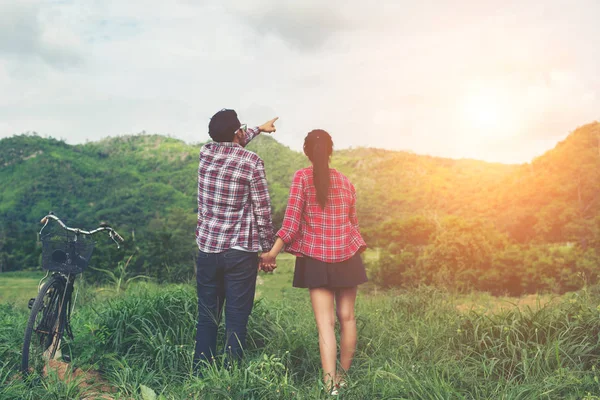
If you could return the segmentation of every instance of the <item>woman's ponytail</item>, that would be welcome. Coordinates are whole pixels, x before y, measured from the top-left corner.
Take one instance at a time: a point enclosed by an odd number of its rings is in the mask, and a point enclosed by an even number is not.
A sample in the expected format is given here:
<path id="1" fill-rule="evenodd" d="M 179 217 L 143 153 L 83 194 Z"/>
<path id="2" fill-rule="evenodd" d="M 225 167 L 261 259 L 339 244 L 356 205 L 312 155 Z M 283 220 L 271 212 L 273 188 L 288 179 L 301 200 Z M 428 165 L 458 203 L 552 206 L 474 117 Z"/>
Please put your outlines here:
<path id="1" fill-rule="evenodd" d="M 316 190 L 317 200 L 322 209 L 326 208 L 330 184 L 329 163 L 329 158 L 332 154 L 333 144 L 330 136 L 325 130 L 312 130 L 307 136 L 305 140 L 304 149 L 305 153 L 313 163 L 313 179 Z"/>

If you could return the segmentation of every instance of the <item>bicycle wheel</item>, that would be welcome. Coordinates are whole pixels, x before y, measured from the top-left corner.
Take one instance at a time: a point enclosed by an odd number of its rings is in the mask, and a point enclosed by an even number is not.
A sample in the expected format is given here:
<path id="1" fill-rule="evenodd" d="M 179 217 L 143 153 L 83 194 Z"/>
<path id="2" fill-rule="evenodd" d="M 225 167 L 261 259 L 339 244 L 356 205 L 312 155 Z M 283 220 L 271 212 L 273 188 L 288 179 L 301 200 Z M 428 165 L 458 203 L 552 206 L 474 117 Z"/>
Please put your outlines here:
<path id="1" fill-rule="evenodd" d="M 45 363 L 53 358 L 56 352 L 59 347 L 62 336 L 65 317 L 65 306 L 68 301 L 65 296 L 66 280 L 62 277 L 58 275 L 54 275 L 43 286 L 32 305 L 31 312 L 25 332 L 24 342 L 22 356 L 21 371 L 25 374 L 32 372 L 42 373 Z"/>

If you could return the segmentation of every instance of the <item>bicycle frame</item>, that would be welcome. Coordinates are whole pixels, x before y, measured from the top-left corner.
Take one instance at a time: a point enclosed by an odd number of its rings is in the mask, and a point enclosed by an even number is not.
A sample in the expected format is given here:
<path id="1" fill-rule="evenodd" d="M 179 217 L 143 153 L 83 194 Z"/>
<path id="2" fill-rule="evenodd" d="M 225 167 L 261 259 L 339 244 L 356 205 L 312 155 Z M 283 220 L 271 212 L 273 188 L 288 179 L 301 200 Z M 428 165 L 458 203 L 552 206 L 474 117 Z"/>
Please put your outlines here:
<path id="1" fill-rule="evenodd" d="M 70 324 L 70 317 L 74 307 L 74 302 L 70 301 L 73 291 L 75 276 L 71 278 L 70 274 L 65 277 L 65 275 L 59 272 L 52 275 L 59 275 L 66 279 L 65 287 L 60 303 L 57 321 L 58 326 L 51 328 L 56 331 L 53 337 L 53 345 L 48 347 L 57 349 L 57 353 L 53 354 L 48 353 L 48 349 L 43 355 L 47 359 L 55 359 L 61 356 L 60 347 L 60 343 L 65 332 L 66 331 L 70 339 L 73 339 Z M 71 309 L 67 309 L 70 305 Z"/>

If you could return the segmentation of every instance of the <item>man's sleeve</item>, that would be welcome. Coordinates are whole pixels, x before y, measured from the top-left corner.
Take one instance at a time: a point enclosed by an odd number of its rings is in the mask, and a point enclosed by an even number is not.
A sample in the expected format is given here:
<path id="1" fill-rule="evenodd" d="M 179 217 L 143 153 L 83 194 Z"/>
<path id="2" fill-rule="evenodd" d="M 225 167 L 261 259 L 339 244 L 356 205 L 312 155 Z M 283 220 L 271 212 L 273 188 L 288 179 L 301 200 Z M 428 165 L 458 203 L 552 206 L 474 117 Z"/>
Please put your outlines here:
<path id="1" fill-rule="evenodd" d="M 198 180 L 197 181 L 197 190 L 198 188 L 197 195 L 197 220 L 195 232 L 197 238 L 199 234 L 199 228 L 201 224 L 202 220 L 202 208 L 203 204 L 201 202 L 201 176 L 200 163 L 199 165 L 197 175 Z"/>
<path id="2" fill-rule="evenodd" d="M 263 251 L 269 251 L 274 243 L 274 232 L 272 223 L 271 206 L 263 160 L 259 160 L 253 172 L 251 182 L 250 195 L 252 203 L 254 216 L 258 226 L 259 234 L 259 240 Z"/>
<path id="3" fill-rule="evenodd" d="M 252 140 L 260 134 L 260 130 L 259 127 L 254 127 L 252 128 L 248 128 L 246 131 L 245 135 L 246 140 L 246 144 L 250 143 Z"/>

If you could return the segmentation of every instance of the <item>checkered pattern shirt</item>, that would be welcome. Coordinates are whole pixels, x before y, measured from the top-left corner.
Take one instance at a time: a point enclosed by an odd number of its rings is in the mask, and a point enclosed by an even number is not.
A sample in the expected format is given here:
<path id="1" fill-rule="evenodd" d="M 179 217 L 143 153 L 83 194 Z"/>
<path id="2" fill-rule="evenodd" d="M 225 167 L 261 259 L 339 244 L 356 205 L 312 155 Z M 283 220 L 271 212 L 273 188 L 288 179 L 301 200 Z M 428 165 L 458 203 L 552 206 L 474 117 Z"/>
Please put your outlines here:
<path id="1" fill-rule="evenodd" d="M 196 240 L 200 251 L 208 253 L 218 253 L 237 246 L 252 251 L 269 251 L 274 241 L 274 232 L 272 224 L 271 207 L 263 161 L 259 156 L 238 144 L 230 142 L 212 142 L 203 146 L 200 152 L 198 174 L 198 219 L 196 231 Z M 248 143 L 261 132 L 258 128 L 247 129 L 246 139 Z"/>
<path id="2" fill-rule="evenodd" d="M 307 256 L 325 262 L 332 263 L 344 261 L 350 258 L 356 253 L 365 249 L 366 244 L 360 234 L 356 212 L 356 195 L 355 188 L 346 176 L 334 169 L 330 169 L 330 185 L 327 206 L 322 210 L 317 200 L 315 187 L 313 181 L 313 168 L 309 167 L 296 172 L 290 189 L 290 193 L 282 227 L 277 234 L 286 244 L 286 251 L 299 256 Z"/>

